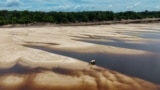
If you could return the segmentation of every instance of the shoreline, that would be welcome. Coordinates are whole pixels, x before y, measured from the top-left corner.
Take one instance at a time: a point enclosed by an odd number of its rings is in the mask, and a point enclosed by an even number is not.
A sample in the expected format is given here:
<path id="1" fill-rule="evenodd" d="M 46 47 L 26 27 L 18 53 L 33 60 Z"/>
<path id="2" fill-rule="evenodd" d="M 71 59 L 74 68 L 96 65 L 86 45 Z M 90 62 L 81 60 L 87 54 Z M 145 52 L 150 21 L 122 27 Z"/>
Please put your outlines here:
<path id="1" fill-rule="evenodd" d="M 62 23 L 58 24 L 54 23 L 36 23 L 22 24 L 12 24 L 4 25 L 0 26 L 0 28 L 5 28 L 20 27 L 36 27 L 51 26 L 87 26 L 102 25 L 108 25 L 123 24 L 145 24 L 156 23 L 160 23 L 160 18 L 149 18 L 147 19 L 143 19 L 129 20 L 114 21 L 105 21 L 91 22 L 85 22 L 71 23 Z"/>
<path id="2" fill-rule="evenodd" d="M 0 43 L 0 78 L 1 80 L 0 85 L 0 89 L 7 90 L 20 90 L 24 89 L 35 90 L 43 89 L 48 90 L 52 89 L 55 90 L 100 90 L 119 90 L 160 90 L 159 83 L 160 79 L 159 78 L 160 74 L 158 73 L 159 69 L 160 50 L 158 47 L 159 52 L 154 52 L 155 48 L 151 49 L 145 48 L 145 46 L 150 46 L 155 47 L 155 44 L 148 43 L 149 41 L 153 42 L 154 38 L 150 37 L 142 37 L 143 33 L 145 33 L 157 36 L 160 32 L 159 31 L 160 27 L 159 24 L 153 24 L 118 24 L 108 25 L 86 26 L 45 26 L 41 25 L 34 27 L 22 27 L 4 28 L 0 28 L 1 36 Z M 104 45 L 103 43 L 91 43 L 79 41 L 85 39 L 104 41 L 108 42 Z M 39 48 L 29 47 L 25 47 L 28 45 L 37 46 L 39 45 L 45 47 L 41 49 Z M 94 60 L 93 59 L 97 61 L 96 65 L 89 64 L 90 60 Z M 131 46 L 140 46 L 140 48 L 135 48 Z M 49 48 L 50 52 L 44 48 Z M 129 74 L 123 72 L 129 72 L 133 71 Z M 144 73 L 145 69 L 148 71 Z"/>

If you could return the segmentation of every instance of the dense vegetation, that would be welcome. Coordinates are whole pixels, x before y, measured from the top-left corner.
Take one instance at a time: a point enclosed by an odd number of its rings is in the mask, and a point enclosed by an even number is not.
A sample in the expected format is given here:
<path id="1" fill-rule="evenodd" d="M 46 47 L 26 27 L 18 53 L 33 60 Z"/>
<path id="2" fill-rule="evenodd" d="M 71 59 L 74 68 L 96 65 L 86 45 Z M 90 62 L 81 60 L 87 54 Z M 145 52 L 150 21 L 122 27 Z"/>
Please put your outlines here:
<path id="1" fill-rule="evenodd" d="M 111 11 L 93 11 L 75 12 L 46 12 L 34 11 L 36 12 L 30 11 L 13 11 L 1 10 L 0 13 L 0 25 L 13 24 L 20 24 L 37 23 L 68 23 L 85 22 L 89 22 L 106 21 L 117 21 L 130 19 L 135 20 L 135 19 L 152 18 L 160 18 L 160 11 L 152 11 L 134 12 L 133 11 L 119 12 L 115 13 Z"/>

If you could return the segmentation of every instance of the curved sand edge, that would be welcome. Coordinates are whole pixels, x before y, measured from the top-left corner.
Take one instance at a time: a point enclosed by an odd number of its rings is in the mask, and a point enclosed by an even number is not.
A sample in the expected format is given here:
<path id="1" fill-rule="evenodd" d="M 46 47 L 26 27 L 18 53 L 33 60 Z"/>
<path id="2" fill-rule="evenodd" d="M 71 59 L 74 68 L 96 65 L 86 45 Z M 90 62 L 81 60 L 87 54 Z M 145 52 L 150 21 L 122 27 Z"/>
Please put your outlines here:
<path id="1" fill-rule="evenodd" d="M 133 90 L 160 90 L 160 88 L 156 85 L 152 83 L 133 77 L 131 77 L 106 69 L 96 66 L 92 66 L 89 64 L 85 62 L 80 61 L 76 59 L 55 54 L 39 50 L 22 46 L 23 45 L 20 45 L 26 43 L 21 41 L 29 41 L 29 40 L 33 42 L 38 41 L 40 42 L 50 40 L 53 42 L 52 39 L 46 38 L 50 36 L 47 32 L 47 31 L 40 30 L 40 31 L 32 29 L 22 31 L 18 30 L 15 28 L 11 29 L 7 29 L 3 31 L 1 29 L 0 50 L 0 81 L 1 79 L 0 85 L 0 89 L 5 90 L 21 90 L 25 89 L 30 90 L 48 90 L 52 89 L 57 90 L 98 90 Z M 74 44 L 85 49 L 86 45 L 100 47 L 95 45 L 87 43 L 82 46 L 79 42 L 78 44 Z M 55 48 L 65 47 L 66 48 L 74 48 L 67 44 L 63 44 Z M 66 43 L 70 38 L 64 36 Z M 34 32 L 29 34 L 33 37 L 28 36 L 28 31 Z M 55 38 L 60 38 L 57 36 L 53 37 Z M 46 37 L 40 39 L 39 37 Z M 47 35 L 44 35 L 46 31 Z M 63 31 L 63 27 L 61 30 Z M 59 42 L 59 39 L 58 40 L 57 42 Z M 77 45 L 80 44 L 79 46 Z"/>

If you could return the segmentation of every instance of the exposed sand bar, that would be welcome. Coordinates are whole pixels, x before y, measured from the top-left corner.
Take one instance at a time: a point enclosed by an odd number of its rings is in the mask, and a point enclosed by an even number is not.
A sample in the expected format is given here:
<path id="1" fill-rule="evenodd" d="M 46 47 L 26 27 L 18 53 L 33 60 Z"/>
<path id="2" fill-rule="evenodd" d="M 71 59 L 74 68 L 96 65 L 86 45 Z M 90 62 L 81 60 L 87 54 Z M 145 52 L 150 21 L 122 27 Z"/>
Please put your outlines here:
<path id="1" fill-rule="evenodd" d="M 57 90 L 160 90 L 157 85 L 134 77 L 130 77 L 98 66 L 92 66 L 88 63 L 80 60 L 65 56 L 52 53 L 37 49 L 26 47 L 27 45 L 42 46 L 59 50 L 67 50 L 86 53 L 89 52 L 104 52 L 109 53 L 124 54 L 128 55 L 133 54 L 146 54 L 151 52 L 143 50 L 132 49 L 109 46 L 90 43 L 79 41 L 85 39 L 94 40 L 92 39 L 105 40 L 110 42 L 114 42 L 114 40 L 120 40 L 125 42 L 134 43 L 146 43 L 146 41 L 151 40 L 156 42 L 156 39 L 152 39 L 139 37 L 126 34 L 126 33 L 131 32 L 148 32 L 149 30 L 144 28 L 157 28 L 151 32 L 159 32 L 160 27 L 159 24 L 134 24 L 122 25 L 118 25 L 81 26 L 53 26 L 47 27 L 48 26 L 37 27 L 26 27 L 0 28 L 0 85 L 0 89 L 5 90 L 21 90 L 25 89 L 32 90 L 48 90 L 52 89 Z"/>

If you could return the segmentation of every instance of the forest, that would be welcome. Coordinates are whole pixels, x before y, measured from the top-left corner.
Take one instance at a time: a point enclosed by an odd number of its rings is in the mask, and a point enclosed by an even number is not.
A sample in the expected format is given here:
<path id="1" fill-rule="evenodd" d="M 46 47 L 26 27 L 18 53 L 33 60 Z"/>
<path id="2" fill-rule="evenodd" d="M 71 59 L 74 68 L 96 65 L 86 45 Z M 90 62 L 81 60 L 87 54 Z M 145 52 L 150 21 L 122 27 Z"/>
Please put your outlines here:
<path id="1" fill-rule="evenodd" d="M 0 25 L 14 24 L 18 24 L 41 23 L 53 23 L 57 24 L 66 23 L 73 23 L 88 22 L 92 22 L 109 21 L 114 21 L 129 20 L 133 20 L 149 18 L 160 18 L 160 11 L 145 11 L 139 12 L 129 11 L 121 12 L 103 11 L 92 11 L 74 12 L 57 12 L 53 11 L 49 12 L 35 11 L 26 11 L 28 10 L 23 11 L 19 11 L 13 10 L 15 11 L 0 10 Z"/>

